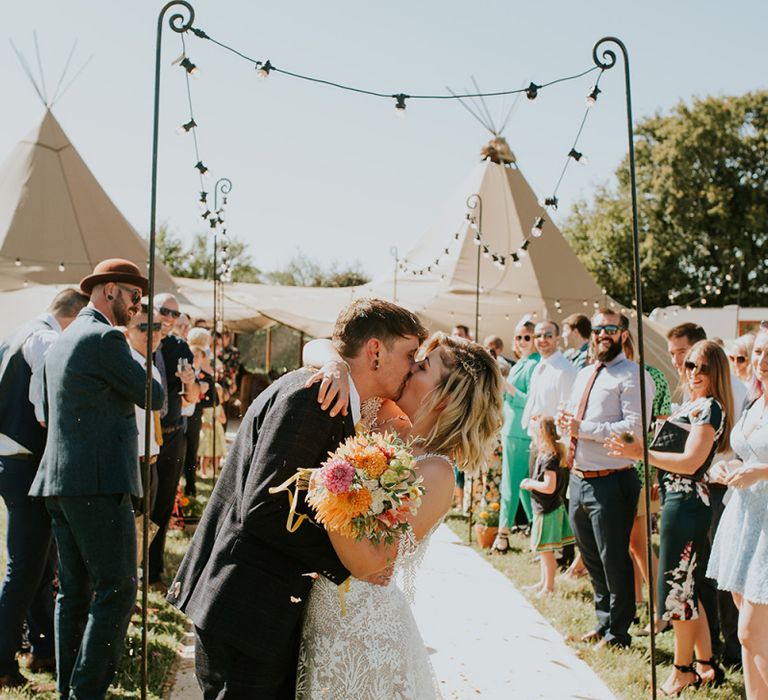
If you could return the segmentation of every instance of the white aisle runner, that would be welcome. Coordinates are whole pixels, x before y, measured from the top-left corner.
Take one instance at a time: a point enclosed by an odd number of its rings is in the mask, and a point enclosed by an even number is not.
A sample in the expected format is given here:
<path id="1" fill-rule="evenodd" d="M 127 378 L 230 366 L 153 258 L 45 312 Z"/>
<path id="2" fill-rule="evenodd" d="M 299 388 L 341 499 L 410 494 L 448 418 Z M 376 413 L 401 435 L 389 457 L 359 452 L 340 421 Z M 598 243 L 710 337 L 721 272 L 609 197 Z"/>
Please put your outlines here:
<path id="1" fill-rule="evenodd" d="M 463 545 L 446 524 L 442 526 L 434 534 L 417 579 L 415 615 L 439 680 L 443 699 L 452 700 L 484 697 L 496 700 L 532 700 L 542 698 L 553 700 L 616 700 L 612 693 L 587 664 L 577 658 L 558 632 L 554 630 L 508 579 L 469 547 Z"/>

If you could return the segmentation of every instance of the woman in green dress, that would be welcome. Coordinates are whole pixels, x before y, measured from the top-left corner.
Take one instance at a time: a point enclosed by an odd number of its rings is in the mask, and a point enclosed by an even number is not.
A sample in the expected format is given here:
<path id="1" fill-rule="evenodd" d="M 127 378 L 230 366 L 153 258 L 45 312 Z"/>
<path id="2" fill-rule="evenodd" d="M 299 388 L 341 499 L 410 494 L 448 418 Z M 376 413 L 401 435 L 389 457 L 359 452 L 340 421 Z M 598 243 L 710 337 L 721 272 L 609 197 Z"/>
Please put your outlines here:
<path id="1" fill-rule="evenodd" d="M 530 437 L 521 424 L 521 419 L 528 396 L 531 375 L 540 358 L 533 345 L 533 332 L 536 325 L 524 318 L 515 329 L 514 346 L 515 352 L 519 359 L 512 368 L 505 384 L 503 409 L 504 413 L 504 424 L 502 430 L 502 444 L 503 450 L 500 504 L 499 532 L 491 550 L 504 554 L 509 548 L 508 538 L 509 530 L 513 526 L 521 498 L 529 523 L 533 519 L 529 492 L 520 491 L 520 482 L 529 476 Z"/>

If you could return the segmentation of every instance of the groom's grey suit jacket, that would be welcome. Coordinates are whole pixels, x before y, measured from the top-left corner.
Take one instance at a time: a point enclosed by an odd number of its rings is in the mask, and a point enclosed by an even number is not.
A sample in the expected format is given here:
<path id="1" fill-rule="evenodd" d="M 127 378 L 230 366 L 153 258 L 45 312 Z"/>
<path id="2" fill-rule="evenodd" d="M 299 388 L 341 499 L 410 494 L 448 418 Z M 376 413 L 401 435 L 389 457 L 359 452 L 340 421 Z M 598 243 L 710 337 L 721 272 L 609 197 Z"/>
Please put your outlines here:
<path id="1" fill-rule="evenodd" d="M 302 612 L 313 580 L 306 574 L 314 571 L 340 585 L 349 575 L 336 555 L 324 529 L 307 520 L 292 534 L 285 529 L 290 505 L 285 491 L 271 496 L 268 488 L 280 485 L 300 467 L 316 468 L 346 437 L 355 434 L 351 416 L 330 417 L 317 403 L 318 383 L 308 390 L 303 387 L 310 373 L 300 369 L 282 377 L 261 393 L 248 409 L 188 551 L 169 591 L 168 600 L 188 615 L 198 627 L 214 635 L 248 655 L 274 665 L 275 675 L 295 673 Z M 306 512 L 305 492 L 301 492 L 298 512 Z"/>

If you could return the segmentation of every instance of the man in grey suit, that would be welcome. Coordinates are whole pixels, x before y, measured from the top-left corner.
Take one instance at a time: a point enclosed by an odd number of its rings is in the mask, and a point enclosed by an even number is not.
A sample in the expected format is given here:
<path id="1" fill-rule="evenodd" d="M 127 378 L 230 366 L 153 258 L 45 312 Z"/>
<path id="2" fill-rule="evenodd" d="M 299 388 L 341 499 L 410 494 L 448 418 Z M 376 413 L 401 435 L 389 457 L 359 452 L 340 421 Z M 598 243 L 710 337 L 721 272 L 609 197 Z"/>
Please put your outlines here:
<path id="1" fill-rule="evenodd" d="M 374 396 L 397 399 L 413 366 L 414 355 L 426 332 L 414 314 L 384 300 L 358 299 L 337 318 L 333 342 L 351 368 L 351 394 L 348 414 L 332 415 L 318 404 L 318 385 L 305 387 L 310 371 L 303 369 L 283 376 L 260 394 L 247 411 L 197 530 L 167 598 L 193 620 L 196 630 L 196 675 L 207 700 L 226 698 L 248 700 L 293 699 L 303 610 L 315 573 L 341 584 L 349 574 L 333 550 L 325 530 L 309 520 L 291 534 L 286 528 L 289 506 L 285 493 L 270 494 L 269 489 L 283 483 L 300 467 L 317 467 L 345 438 L 354 434 L 362 402 Z M 306 514 L 307 508 L 302 497 L 297 512 Z M 353 571 L 353 575 L 364 576 L 373 572 Z"/>
<path id="2" fill-rule="evenodd" d="M 136 312 L 149 283 L 135 264 L 118 258 L 99 262 L 93 274 L 81 280 L 81 290 L 91 301 L 62 334 L 45 359 L 48 438 L 40 465 L 29 495 L 45 498 L 59 552 L 59 590 L 56 606 L 57 685 L 61 698 L 93 699 L 105 697 L 122 652 L 125 635 L 135 602 L 137 561 L 135 528 L 130 496 L 142 496 L 138 462 L 135 405 L 145 406 L 145 369 L 133 359 L 123 333 L 112 326 L 126 324 Z M 158 410 L 163 400 L 162 386 L 154 381 L 151 407 Z"/>

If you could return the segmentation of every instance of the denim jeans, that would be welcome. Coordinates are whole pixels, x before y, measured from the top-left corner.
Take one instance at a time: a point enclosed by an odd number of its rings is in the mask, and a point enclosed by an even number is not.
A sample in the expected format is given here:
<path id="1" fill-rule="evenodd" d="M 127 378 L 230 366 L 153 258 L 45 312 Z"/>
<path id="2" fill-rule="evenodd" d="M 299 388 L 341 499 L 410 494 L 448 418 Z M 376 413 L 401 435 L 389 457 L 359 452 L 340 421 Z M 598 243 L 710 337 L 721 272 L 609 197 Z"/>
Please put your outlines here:
<path id="1" fill-rule="evenodd" d="M 54 535 L 58 546 L 60 590 L 57 597 L 55 622 L 58 690 L 62 698 L 75 697 L 79 700 L 103 699 L 114 676 L 123 649 L 126 632 L 136 600 L 137 582 L 137 559 L 134 517 L 129 494 L 88 496 L 62 496 L 46 498 L 46 506 L 51 515 Z"/>
<path id="2" fill-rule="evenodd" d="M 582 479 L 573 471 L 570 476 L 570 492 L 569 515 L 576 539 L 592 583 L 595 609 L 598 623 L 595 629 L 609 641 L 627 647 L 630 643 L 629 629 L 635 613 L 634 573 L 629 551 L 629 540 L 640 490 L 639 476 L 633 468 L 595 479 Z"/>
<path id="3" fill-rule="evenodd" d="M 42 500 L 30 498 L 27 494 L 36 472 L 37 460 L 0 456 L 0 493 L 7 510 L 6 554 L 7 564 L 5 576 L 0 592 L 0 677 L 19 669 L 15 657 L 20 648 L 24 619 L 28 622 L 32 653 L 40 659 L 54 656 L 54 634 L 53 619 L 54 601 L 52 584 L 54 577 L 54 552 L 50 517 Z"/>

